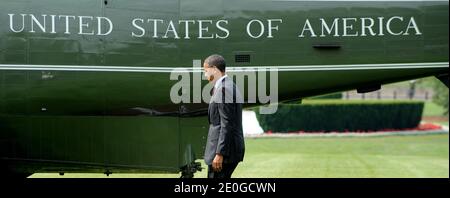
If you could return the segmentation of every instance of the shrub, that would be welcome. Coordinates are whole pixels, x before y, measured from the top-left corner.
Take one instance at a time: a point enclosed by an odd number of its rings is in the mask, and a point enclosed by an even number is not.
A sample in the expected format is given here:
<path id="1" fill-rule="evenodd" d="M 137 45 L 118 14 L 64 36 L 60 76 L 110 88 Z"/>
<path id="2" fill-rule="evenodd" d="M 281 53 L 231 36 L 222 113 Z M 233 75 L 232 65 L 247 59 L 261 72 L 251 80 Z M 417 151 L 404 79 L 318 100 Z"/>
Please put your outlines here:
<path id="1" fill-rule="evenodd" d="M 261 126 L 265 131 L 280 132 L 295 132 L 299 131 L 310 132 L 329 132 L 334 131 L 338 132 L 353 131 L 375 131 L 389 129 L 405 129 L 417 127 L 421 120 L 424 103 L 420 101 L 370 101 L 366 100 L 362 101 L 334 100 L 308 100 L 300 104 L 279 104 L 278 111 L 274 114 L 260 114 L 256 111 L 257 117 Z"/>

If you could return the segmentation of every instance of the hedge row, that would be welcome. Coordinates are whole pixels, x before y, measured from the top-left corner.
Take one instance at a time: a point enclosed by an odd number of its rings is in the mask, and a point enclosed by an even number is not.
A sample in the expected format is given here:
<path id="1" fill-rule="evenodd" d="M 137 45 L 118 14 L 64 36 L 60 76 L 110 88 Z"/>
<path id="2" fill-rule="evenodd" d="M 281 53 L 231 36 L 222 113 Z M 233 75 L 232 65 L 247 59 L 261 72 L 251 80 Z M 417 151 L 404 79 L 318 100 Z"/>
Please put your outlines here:
<path id="1" fill-rule="evenodd" d="M 352 100 L 312 100 L 308 101 L 304 101 L 303 104 L 279 104 L 278 111 L 274 114 L 259 114 L 259 111 L 255 111 L 260 124 L 264 131 L 281 132 L 320 132 L 375 131 L 393 129 L 405 129 L 417 127 L 421 120 L 424 103 L 419 101 L 385 101 L 375 100 L 377 101 L 360 100 L 356 101 Z"/>

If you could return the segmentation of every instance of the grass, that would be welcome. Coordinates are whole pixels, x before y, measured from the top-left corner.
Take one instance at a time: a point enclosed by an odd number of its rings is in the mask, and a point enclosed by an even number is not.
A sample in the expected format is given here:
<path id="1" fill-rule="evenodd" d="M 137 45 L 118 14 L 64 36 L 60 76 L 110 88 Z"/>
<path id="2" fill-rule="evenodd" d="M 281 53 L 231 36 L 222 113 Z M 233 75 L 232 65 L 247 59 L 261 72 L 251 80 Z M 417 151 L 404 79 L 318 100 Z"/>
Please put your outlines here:
<path id="1" fill-rule="evenodd" d="M 378 137 L 314 138 L 297 138 L 283 139 L 279 138 L 265 139 L 246 139 L 246 153 L 244 162 L 239 164 L 232 177 L 245 178 L 249 177 L 270 178 L 331 178 L 342 177 L 349 178 L 380 177 L 384 178 L 399 177 L 436 177 L 449 178 L 449 138 L 448 134 L 438 135 L 400 136 Z M 113 174 L 108 177 L 178 177 L 178 174 L 153 175 L 149 174 Z M 102 174 L 67 174 L 63 177 L 107 177 Z M 56 174 L 35 174 L 30 177 L 62 177 Z M 195 177 L 206 178 L 206 170 L 195 174 Z"/>

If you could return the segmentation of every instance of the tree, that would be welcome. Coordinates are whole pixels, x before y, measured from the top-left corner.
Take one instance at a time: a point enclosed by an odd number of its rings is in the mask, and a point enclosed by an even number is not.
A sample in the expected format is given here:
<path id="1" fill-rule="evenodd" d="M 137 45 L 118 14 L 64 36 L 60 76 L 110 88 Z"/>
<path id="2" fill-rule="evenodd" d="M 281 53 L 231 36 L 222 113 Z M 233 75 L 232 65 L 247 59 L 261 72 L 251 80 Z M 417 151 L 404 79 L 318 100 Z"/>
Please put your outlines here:
<path id="1" fill-rule="evenodd" d="M 444 107 L 445 109 L 444 115 L 449 115 L 449 89 L 440 81 L 437 78 L 433 78 L 433 90 L 434 88 L 433 102 L 434 102 L 439 105 Z"/>

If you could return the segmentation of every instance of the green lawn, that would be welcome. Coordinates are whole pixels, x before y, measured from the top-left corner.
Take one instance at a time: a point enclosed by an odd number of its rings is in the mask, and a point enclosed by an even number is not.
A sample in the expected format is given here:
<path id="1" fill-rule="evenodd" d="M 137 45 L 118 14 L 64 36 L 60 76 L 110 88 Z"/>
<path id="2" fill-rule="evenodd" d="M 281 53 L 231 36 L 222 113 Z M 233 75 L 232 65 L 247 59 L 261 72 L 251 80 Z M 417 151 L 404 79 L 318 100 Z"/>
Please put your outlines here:
<path id="1" fill-rule="evenodd" d="M 246 153 L 244 162 L 240 164 L 232 177 L 253 177 L 272 178 L 301 177 L 305 178 L 344 177 L 439 177 L 449 178 L 449 134 L 439 135 L 399 136 L 377 137 L 313 138 L 296 138 L 284 139 L 280 138 L 260 139 L 246 139 Z M 108 177 L 179 177 L 175 174 L 158 175 L 146 174 L 113 174 Z M 63 177 L 107 177 L 102 174 L 67 174 Z M 56 174 L 35 174 L 30 177 L 62 177 Z M 206 170 L 197 173 L 194 177 L 206 177 Z"/>

